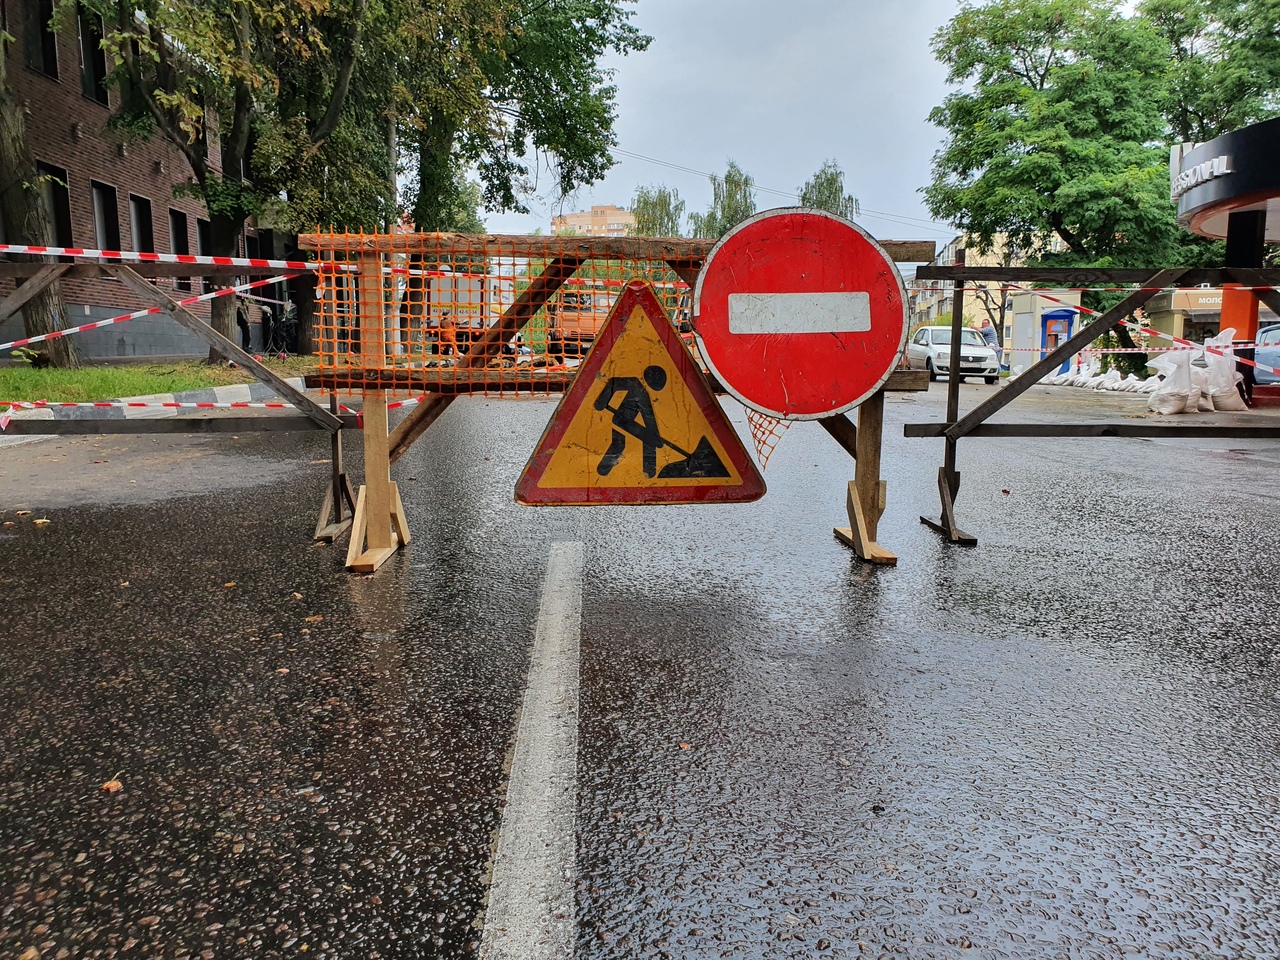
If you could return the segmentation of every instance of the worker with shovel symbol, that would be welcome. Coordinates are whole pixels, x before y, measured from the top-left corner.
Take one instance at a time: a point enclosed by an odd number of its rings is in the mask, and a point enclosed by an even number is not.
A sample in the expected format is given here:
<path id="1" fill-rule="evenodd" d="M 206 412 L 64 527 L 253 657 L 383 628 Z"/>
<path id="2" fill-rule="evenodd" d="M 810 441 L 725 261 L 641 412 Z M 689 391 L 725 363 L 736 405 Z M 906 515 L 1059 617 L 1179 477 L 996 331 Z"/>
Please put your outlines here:
<path id="1" fill-rule="evenodd" d="M 594 410 L 612 412 L 613 435 L 611 444 L 596 468 L 599 476 L 607 476 L 620 461 L 626 450 L 628 435 L 641 442 L 644 475 L 649 478 L 674 479 L 697 477 L 727 478 L 731 475 L 707 438 L 702 437 L 692 453 L 663 438 L 660 433 L 649 390 L 660 391 L 667 385 L 667 372 L 659 365 L 650 365 L 643 372 L 643 381 L 635 377 L 611 377 L 594 402 Z M 685 459 L 668 464 L 658 474 L 656 462 L 657 451 L 665 445 Z M 609 404 L 618 393 L 625 394 L 616 408 Z"/>

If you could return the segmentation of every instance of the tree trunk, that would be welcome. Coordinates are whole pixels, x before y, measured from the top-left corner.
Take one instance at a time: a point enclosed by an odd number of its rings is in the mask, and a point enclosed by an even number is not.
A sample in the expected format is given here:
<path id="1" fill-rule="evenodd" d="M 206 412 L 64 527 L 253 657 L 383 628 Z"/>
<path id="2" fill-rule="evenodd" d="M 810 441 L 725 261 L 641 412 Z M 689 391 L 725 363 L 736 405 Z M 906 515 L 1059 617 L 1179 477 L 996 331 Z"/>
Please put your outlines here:
<path id="1" fill-rule="evenodd" d="M 413 213 L 415 229 L 421 232 L 429 232 L 447 229 L 450 225 L 447 221 L 449 208 L 455 189 L 454 166 L 452 153 L 455 139 L 455 128 L 436 117 L 428 117 L 427 122 L 418 135 L 419 182 Z"/>
<path id="2" fill-rule="evenodd" d="M 210 216 L 211 249 L 210 254 L 214 256 L 234 257 L 239 255 L 239 239 L 244 227 L 245 219 L 223 214 Z M 241 344 L 240 332 L 237 327 L 236 318 L 239 297 L 232 295 L 211 299 L 211 325 L 214 330 L 237 345 Z M 219 363 L 222 359 L 221 354 L 210 348 L 209 363 Z"/>
<path id="3" fill-rule="evenodd" d="M 0 39 L 0 211 L 6 236 L 18 242 L 46 245 L 53 245 L 53 231 L 45 210 L 35 162 L 26 144 L 24 108 L 14 95 L 7 81 L 5 43 Z M 59 281 L 56 281 L 22 307 L 25 334 L 32 337 L 68 327 L 68 316 Z M 76 356 L 69 339 L 60 338 L 43 343 L 41 349 L 53 366 L 72 368 L 78 366 Z"/>

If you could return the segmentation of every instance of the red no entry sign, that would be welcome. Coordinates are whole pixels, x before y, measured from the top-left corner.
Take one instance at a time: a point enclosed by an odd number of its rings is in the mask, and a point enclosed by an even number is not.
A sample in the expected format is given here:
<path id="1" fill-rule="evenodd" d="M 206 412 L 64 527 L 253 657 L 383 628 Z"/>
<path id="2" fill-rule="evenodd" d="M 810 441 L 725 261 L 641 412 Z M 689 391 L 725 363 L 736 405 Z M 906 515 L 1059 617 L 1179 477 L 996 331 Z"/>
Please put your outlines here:
<path id="1" fill-rule="evenodd" d="M 886 252 L 859 226 L 819 210 L 793 208 L 767 211 L 744 221 L 723 237 L 712 250 L 698 279 L 694 299 L 695 328 L 703 358 L 727 390 L 749 407 L 768 415 L 789 419 L 818 419 L 854 408 L 882 385 L 896 366 L 906 340 L 905 293 L 899 273 Z"/>

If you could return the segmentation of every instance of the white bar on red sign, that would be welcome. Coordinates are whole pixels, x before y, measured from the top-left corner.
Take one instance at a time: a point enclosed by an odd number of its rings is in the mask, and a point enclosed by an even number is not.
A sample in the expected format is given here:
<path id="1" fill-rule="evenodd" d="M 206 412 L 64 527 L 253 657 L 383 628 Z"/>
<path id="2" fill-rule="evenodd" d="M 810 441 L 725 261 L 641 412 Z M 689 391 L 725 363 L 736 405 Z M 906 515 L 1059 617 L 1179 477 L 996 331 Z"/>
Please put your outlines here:
<path id="1" fill-rule="evenodd" d="M 854 292 L 766 293 L 733 293 L 728 296 L 729 332 L 733 334 L 789 335 L 869 332 L 871 328 L 870 294 L 864 291 Z"/>

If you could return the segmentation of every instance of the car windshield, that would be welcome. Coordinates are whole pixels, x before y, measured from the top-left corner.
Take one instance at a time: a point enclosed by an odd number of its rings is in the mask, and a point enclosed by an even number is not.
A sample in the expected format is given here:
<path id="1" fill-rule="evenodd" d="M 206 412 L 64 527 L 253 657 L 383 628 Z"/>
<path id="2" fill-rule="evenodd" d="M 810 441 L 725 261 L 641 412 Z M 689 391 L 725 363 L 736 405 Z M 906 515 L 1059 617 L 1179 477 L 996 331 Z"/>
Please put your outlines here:
<path id="1" fill-rule="evenodd" d="M 965 327 L 962 331 L 962 345 L 985 346 L 985 342 L 978 332 Z M 932 342 L 936 345 L 941 344 L 945 345 L 951 343 L 951 330 L 944 328 L 935 328 L 932 335 Z"/>

